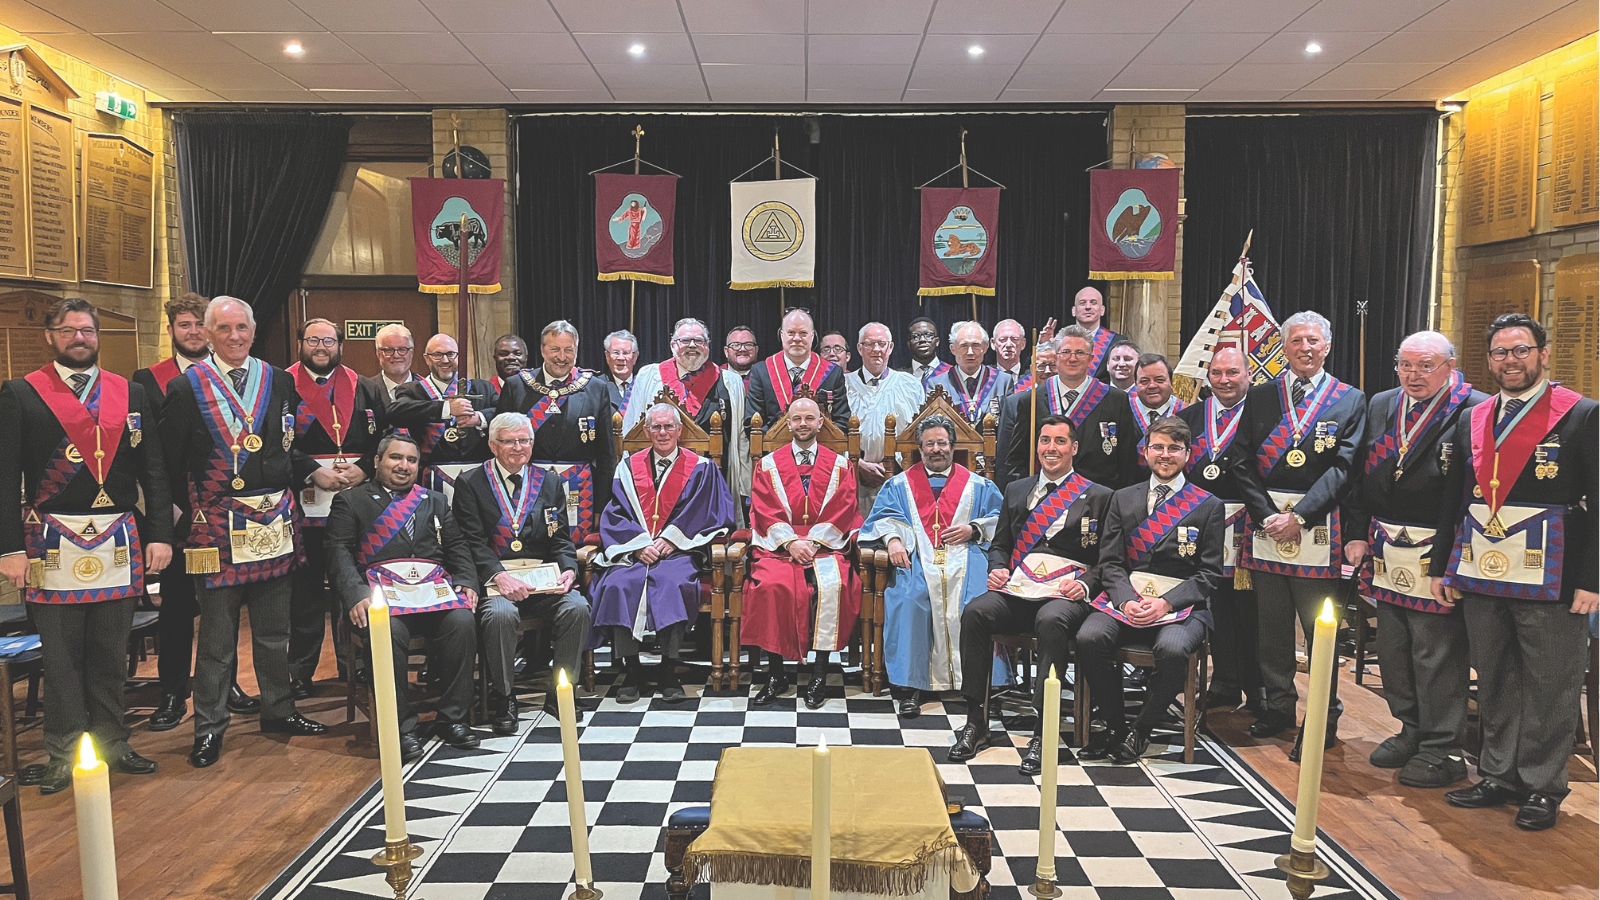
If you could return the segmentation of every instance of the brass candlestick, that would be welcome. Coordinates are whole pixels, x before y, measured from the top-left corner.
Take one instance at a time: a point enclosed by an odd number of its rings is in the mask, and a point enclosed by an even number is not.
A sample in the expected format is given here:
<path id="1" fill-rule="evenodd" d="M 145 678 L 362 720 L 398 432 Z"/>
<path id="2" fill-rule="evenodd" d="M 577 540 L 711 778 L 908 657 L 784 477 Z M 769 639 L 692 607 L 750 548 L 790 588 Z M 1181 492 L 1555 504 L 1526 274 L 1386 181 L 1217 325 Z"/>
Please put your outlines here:
<path id="1" fill-rule="evenodd" d="M 579 883 L 575 886 L 575 890 L 568 900 L 601 900 L 603 897 L 603 892 L 599 889 L 595 887 L 593 881 L 586 883 Z"/>
<path id="2" fill-rule="evenodd" d="M 387 869 L 386 881 L 394 892 L 394 900 L 405 900 L 408 887 L 413 877 L 412 862 L 423 854 L 422 848 L 412 844 L 407 837 L 399 841 L 387 841 L 384 849 L 375 855 L 372 859 L 373 864 Z"/>
<path id="3" fill-rule="evenodd" d="M 1061 897 L 1063 893 L 1056 885 L 1055 880 L 1051 879 L 1039 878 L 1028 888 L 1028 892 L 1033 896 L 1042 900 L 1050 900 Z"/>
<path id="4" fill-rule="evenodd" d="M 1330 870 L 1316 856 L 1315 852 L 1292 850 L 1291 853 L 1280 856 L 1275 860 L 1276 867 L 1287 874 L 1287 885 L 1293 900 L 1309 900 L 1318 882 L 1325 880 L 1331 875 Z"/>

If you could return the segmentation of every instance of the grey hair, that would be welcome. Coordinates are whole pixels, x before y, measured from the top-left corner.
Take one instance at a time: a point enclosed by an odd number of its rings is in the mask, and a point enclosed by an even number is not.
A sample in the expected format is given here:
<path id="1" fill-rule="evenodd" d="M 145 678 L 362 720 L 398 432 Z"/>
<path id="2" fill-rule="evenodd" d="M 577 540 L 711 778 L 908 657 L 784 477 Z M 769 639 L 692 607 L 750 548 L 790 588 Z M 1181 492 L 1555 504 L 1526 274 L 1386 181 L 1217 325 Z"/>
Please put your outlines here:
<path id="1" fill-rule="evenodd" d="M 1315 311 L 1305 310 L 1292 315 L 1282 323 L 1281 330 L 1286 342 L 1290 331 L 1292 327 L 1314 326 L 1318 329 L 1324 341 L 1331 343 L 1333 339 L 1330 320 Z"/>
<path id="2" fill-rule="evenodd" d="M 675 337 L 678 331 L 686 325 L 698 326 L 702 331 L 703 335 L 709 347 L 710 339 L 710 334 L 709 327 L 700 319 L 692 317 L 685 317 L 676 321 L 673 328 L 673 336 Z"/>
<path id="3" fill-rule="evenodd" d="M 1016 326 L 1022 339 L 1026 339 L 1027 335 L 1020 322 L 1014 319 L 1008 318 L 997 322 L 995 330 L 997 334 L 999 327 L 1008 324 Z"/>
<path id="4" fill-rule="evenodd" d="M 500 435 L 513 430 L 527 430 L 531 438 L 534 432 L 534 428 L 528 416 L 523 413 L 511 411 L 500 413 L 493 418 L 488 428 L 488 437 L 492 440 L 498 440 Z"/>
<path id="5" fill-rule="evenodd" d="M 955 425 L 949 417 L 941 414 L 932 414 L 918 422 L 915 431 L 919 445 L 925 432 L 933 428 L 944 428 L 948 434 L 953 441 L 956 433 Z"/>
<path id="6" fill-rule="evenodd" d="M 395 322 L 383 326 L 374 334 L 374 343 L 388 336 L 398 334 L 414 344 L 414 337 L 408 327 L 401 323 Z"/>
<path id="7" fill-rule="evenodd" d="M 544 338 L 553 334 L 570 334 L 574 339 L 575 343 L 580 340 L 578 330 L 568 320 L 555 320 L 543 328 L 540 334 L 540 341 L 542 346 Z"/>
<path id="8" fill-rule="evenodd" d="M 1064 328 L 1057 332 L 1055 337 L 1058 348 L 1062 341 L 1067 338 L 1076 338 L 1084 341 L 1093 347 L 1093 340 L 1089 332 L 1081 326 L 1074 324 Z"/>
<path id="9" fill-rule="evenodd" d="M 1405 351 L 1408 346 L 1440 353 L 1447 359 L 1456 357 L 1456 351 L 1452 342 L 1441 332 L 1425 330 L 1417 332 L 1407 337 L 1400 343 L 1399 351 Z"/>
<path id="10" fill-rule="evenodd" d="M 862 326 L 858 333 L 858 343 L 864 343 L 866 339 L 866 333 L 868 328 L 875 326 L 883 328 L 890 333 L 890 341 L 892 344 L 892 332 L 887 326 L 880 322 L 872 321 Z"/>
<path id="11" fill-rule="evenodd" d="M 990 342 L 990 334 L 978 321 L 961 321 L 953 324 L 950 331 L 949 340 L 950 344 L 955 345 L 958 333 L 964 328 L 970 326 L 977 328 L 982 336 L 983 340 L 986 344 Z"/>
<path id="12" fill-rule="evenodd" d="M 247 302 L 235 297 L 222 295 L 212 299 L 208 304 L 203 319 L 203 326 L 208 329 L 214 326 L 216 312 L 225 305 L 236 304 L 244 310 L 248 324 L 252 327 L 256 326 L 253 310 Z"/>
<path id="13" fill-rule="evenodd" d="M 645 412 L 643 417 L 643 421 L 648 423 L 653 416 L 659 412 L 665 412 L 670 413 L 673 419 L 674 423 L 682 425 L 682 417 L 678 409 L 675 405 L 664 402 L 659 402 L 650 406 Z"/>
<path id="14" fill-rule="evenodd" d="M 635 353 L 638 348 L 638 342 L 636 337 L 629 330 L 623 329 L 612 332 L 607 335 L 602 344 L 603 349 L 609 351 L 609 346 L 612 340 L 617 339 L 623 339 L 629 341 Z"/>

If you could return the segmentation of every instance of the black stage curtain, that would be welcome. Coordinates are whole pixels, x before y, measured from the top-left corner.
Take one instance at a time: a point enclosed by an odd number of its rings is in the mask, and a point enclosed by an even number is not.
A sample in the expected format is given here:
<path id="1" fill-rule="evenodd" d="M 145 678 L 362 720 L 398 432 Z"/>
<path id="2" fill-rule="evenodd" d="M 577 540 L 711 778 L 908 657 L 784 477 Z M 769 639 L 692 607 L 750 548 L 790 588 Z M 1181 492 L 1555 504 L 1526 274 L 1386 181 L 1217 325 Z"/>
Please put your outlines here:
<path id="1" fill-rule="evenodd" d="M 1250 256 L 1258 285 L 1280 321 L 1299 310 L 1316 310 L 1330 319 L 1335 333 L 1327 369 L 1344 381 L 1359 384 L 1360 326 L 1356 301 L 1368 301 L 1366 372 L 1369 392 L 1396 386 L 1392 360 L 1403 337 L 1425 327 L 1431 286 L 1437 114 L 1429 112 L 1391 114 L 1189 118 L 1186 133 L 1186 219 L 1184 227 L 1183 326 L 1185 343 L 1195 333 L 1228 282 L 1247 233 L 1254 230 Z"/>
<path id="2" fill-rule="evenodd" d="M 966 126 L 969 164 L 1007 186 L 1001 200 L 997 296 L 979 299 L 979 318 L 987 325 L 1011 316 L 1031 328 L 1068 311 L 1071 295 L 1087 281 L 1087 168 L 1105 159 L 1105 114 L 1083 113 L 884 116 L 622 115 L 529 116 L 518 120 L 518 301 L 524 330 L 531 342 L 546 322 L 565 317 L 581 331 L 580 365 L 600 368 L 603 335 L 629 325 L 629 284 L 596 279 L 593 169 L 633 156 L 633 125 L 645 127 L 642 157 L 680 174 L 675 232 L 676 285 L 637 284 L 636 332 L 641 344 L 641 365 L 667 358 L 671 326 L 679 317 L 696 316 L 710 325 L 717 362 L 727 329 L 742 323 L 754 327 L 764 357 L 778 351 L 779 290 L 732 291 L 727 287 L 730 261 L 729 181 L 770 154 L 776 125 L 783 159 L 818 177 L 816 288 L 787 290 L 787 304 L 811 309 L 819 331 L 843 330 L 855 355 L 856 331 L 869 320 L 883 321 L 896 334 L 895 367 L 910 365 L 903 334 L 912 319 L 926 313 L 946 335 L 951 322 L 972 318 L 968 295 L 917 300 L 919 186 L 958 161 L 960 129 Z M 745 180 L 773 178 L 770 160 Z M 940 179 L 935 186 L 959 186 L 959 170 Z M 799 176 L 786 165 L 784 177 Z"/>
<path id="3" fill-rule="evenodd" d="M 293 113 L 226 113 L 188 112 L 175 115 L 175 133 L 189 288 L 205 296 L 232 295 L 250 304 L 259 323 L 274 319 L 300 278 L 323 222 L 347 152 L 350 121 L 347 117 Z"/>

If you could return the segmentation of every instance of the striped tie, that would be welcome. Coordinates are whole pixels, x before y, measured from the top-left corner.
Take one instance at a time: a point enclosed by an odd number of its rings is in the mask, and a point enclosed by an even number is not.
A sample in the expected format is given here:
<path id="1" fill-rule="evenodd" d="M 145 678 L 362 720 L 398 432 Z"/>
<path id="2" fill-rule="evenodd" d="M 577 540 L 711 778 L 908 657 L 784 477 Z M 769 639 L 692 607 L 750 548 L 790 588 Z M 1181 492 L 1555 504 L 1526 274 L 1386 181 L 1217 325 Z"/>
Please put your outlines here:
<path id="1" fill-rule="evenodd" d="M 1505 401 L 1503 405 L 1501 416 L 1496 423 L 1494 429 L 1495 438 L 1499 438 L 1510 424 L 1514 421 L 1519 410 L 1526 404 L 1525 400 L 1513 398 Z"/>
<path id="2" fill-rule="evenodd" d="M 90 376 L 86 373 L 74 373 L 70 377 L 74 394 L 81 400 L 85 390 L 90 380 Z"/>
<path id="3" fill-rule="evenodd" d="M 230 370 L 228 374 L 233 386 L 235 392 L 242 394 L 248 373 L 246 367 L 241 367 Z"/>
<path id="4" fill-rule="evenodd" d="M 1292 403 L 1297 408 L 1304 400 L 1310 386 L 1310 380 L 1303 377 L 1297 377 L 1292 390 Z"/>
<path id="5" fill-rule="evenodd" d="M 1171 488 L 1165 484 L 1157 484 L 1153 492 L 1153 497 L 1148 511 L 1152 513 L 1158 507 L 1163 503 L 1171 493 Z"/>

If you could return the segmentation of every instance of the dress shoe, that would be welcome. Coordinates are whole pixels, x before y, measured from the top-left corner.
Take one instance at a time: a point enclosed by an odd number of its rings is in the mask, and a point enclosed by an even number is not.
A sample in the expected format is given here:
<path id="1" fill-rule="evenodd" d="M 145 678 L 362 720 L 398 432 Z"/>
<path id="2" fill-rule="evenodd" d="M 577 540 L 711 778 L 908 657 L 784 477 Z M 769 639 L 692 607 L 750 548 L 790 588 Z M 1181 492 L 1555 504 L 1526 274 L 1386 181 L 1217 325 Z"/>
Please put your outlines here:
<path id="1" fill-rule="evenodd" d="M 512 696 L 507 698 L 491 698 L 491 711 L 490 722 L 491 730 L 497 735 L 515 735 L 519 726 L 517 700 Z"/>
<path id="2" fill-rule="evenodd" d="M 1538 831 L 1553 827 L 1558 817 L 1561 800 L 1546 794 L 1535 792 L 1530 794 L 1515 818 L 1515 825 L 1523 830 Z"/>
<path id="3" fill-rule="evenodd" d="M 669 663 L 664 663 L 658 679 L 659 694 L 662 701 L 666 703 L 680 703 L 688 698 L 679 681 L 675 668 Z"/>
<path id="4" fill-rule="evenodd" d="M 641 699 L 641 694 L 639 686 L 630 682 L 626 682 L 619 687 L 615 698 L 619 704 L 629 705 L 637 702 Z"/>
<path id="5" fill-rule="evenodd" d="M 774 674 L 751 700 L 751 705 L 758 708 L 770 706 L 776 702 L 791 686 L 787 679 Z"/>
<path id="6" fill-rule="evenodd" d="M 437 729 L 437 733 L 440 740 L 453 748 L 460 749 L 470 749 L 477 748 L 480 744 L 480 737 L 465 723 L 455 723 L 451 724 L 441 724 Z"/>
<path id="7" fill-rule="evenodd" d="M 1035 734 L 1031 739 L 1022 756 L 1018 771 L 1025 776 L 1033 776 L 1040 775 L 1042 771 L 1042 735 Z"/>
<path id="8" fill-rule="evenodd" d="M 21 767 L 17 777 L 18 783 L 23 786 L 31 786 L 38 785 L 48 770 L 48 765 L 36 763 Z"/>
<path id="9" fill-rule="evenodd" d="M 1087 745 L 1077 753 L 1077 759 L 1094 761 L 1108 759 L 1111 754 L 1111 747 L 1121 743 L 1126 733 L 1120 733 L 1107 728 L 1097 731 L 1092 729 Z"/>
<path id="10" fill-rule="evenodd" d="M 819 672 L 813 675 L 804 693 L 804 702 L 807 709 L 814 710 L 822 708 L 826 701 L 827 686 L 825 674 Z"/>
<path id="11" fill-rule="evenodd" d="M 425 748 L 423 743 L 415 733 L 403 732 L 399 736 L 399 746 L 403 763 L 412 763 L 424 756 Z"/>
<path id="12" fill-rule="evenodd" d="M 897 716 L 902 719 L 913 719 L 920 716 L 921 710 L 917 695 L 900 698 L 896 703 Z"/>
<path id="13" fill-rule="evenodd" d="M 156 710 L 149 719 L 149 731 L 158 732 L 170 730 L 180 724 L 187 712 L 187 704 L 185 699 L 171 694 L 164 694 Z"/>
<path id="14" fill-rule="evenodd" d="M 1139 757 L 1143 756 L 1145 751 L 1150 749 L 1150 736 L 1136 728 L 1131 728 L 1128 732 L 1127 736 L 1117 743 L 1111 745 L 1110 754 L 1111 762 L 1116 765 L 1123 766 L 1130 766 L 1139 761 Z"/>
<path id="15" fill-rule="evenodd" d="M 1208 691 L 1203 698 L 1202 708 L 1207 710 L 1218 709 L 1230 709 L 1239 707 L 1241 703 L 1241 697 L 1238 693 L 1230 694 Z"/>
<path id="16" fill-rule="evenodd" d="M 261 712 L 261 702 L 258 698 L 247 695 L 238 684 L 234 683 L 230 689 L 227 704 L 228 711 L 237 714 L 255 714 Z"/>
<path id="17" fill-rule="evenodd" d="M 1293 717 L 1269 710 L 1263 712 L 1249 728 L 1249 733 L 1251 737 L 1262 739 L 1273 737 L 1290 728 L 1294 723 Z"/>
<path id="18" fill-rule="evenodd" d="M 1511 788 L 1496 784 L 1484 778 L 1476 784 L 1470 787 L 1448 792 L 1444 796 L 1450 805 L 1462 808 L 1485 808 L 1499 806 L 1512 801 L 1525 802 L 1524 794 Z"/>
<path id="19" fill-rule="evenodd" d="M 1330 720 L 1326 727 L 1325 733 L 1324 750 L 1332 749 L 1337 744 L 1337 720 Z M 1304 731 L 1303 726 L 1296 738 L 1295 743 L 1288 756 L 1289 762 L 1298 764 L 1301 760 Z"/>
<path id="20" fill-rule="evenodd" d="M 290 691 L 292 699 L 296 701 L 308 700 L 312 695 L 312 690 L 310 682 L 306 680 L 291 678 Z"/>
<path id="21" fill-rule="evenodd" d="M 1467 769 L 1464 761 L 1461 757 L 1453 756 L 1447 757 L 1441 762 L 1436 762 L 1420 756 L 1413 756 L 1400 770 L 1397 776 L 1398 783 L 1409 787 L 1431 789 L 1442 788 L 1462 780 L 1467 777 Z"/>
<path id="22" fill-rule="evenodd" d="M 159 767 L 158 763 L 142 756 L 130 748 L 130 749 L 121 756 L 111 761 L 111 767 L 122 773 L 132 775 L 148 775 L 156 773 Z"/>
<path id="23" fill-rule="evenodd" d="M 328 726 L 309 719 L 298 713 L 294 713 L 282 719 L 263 719 L 260 724 L 262 733 L 273 733 L 306 736 L 324 735 L 328 730 Z"/>
<path id="24" fill-rule="evenodd" d="M 218 734 L 199 735 L 195 740 L 189 759 L 190 764 L 196 768 L 207 768 L 216 763 L 219 758 L 222 744 L 222 736 Z"/>
<path id="25" fill-rule="evenodd" d="M 560 716 L 558 704 L 553 695 L 547 695 L 547 699 L 542 706 L 542 711 L 552 719 L 559 721 Z M 575 697 L 574 710 L 574 724 L 583 724 L 585 717 L 585 709 L 577 703 Z"/>
<path id="26" fill-rule="evenodd" d="M 46 767 L 46 771 L 39 782 L 41 796 L 57 793 L 64 790 L 72 784 L 72 763 L 70 759 L 52 759 Z"/>
<path id="27" fill-rule="evenodd" d="M 1407 765 L 1417 753 L 1418 749 L 1416 745 L 1399 735 L 1394 735 L 1382 742 L 1370 755 L 1369 762 L 1377 768 L 1398 769 Z"/>
<path id="28" fill-rule="evenodd" d="M 990 732 L 985 728 L 981 728 L 975 723 L 970 721 L 955 733 L 955 741 L 949 750 L 947 758 L 949 762 L 965 762 L 975 757 L 979 751 L 991 745 L 992 740 Z"/>

